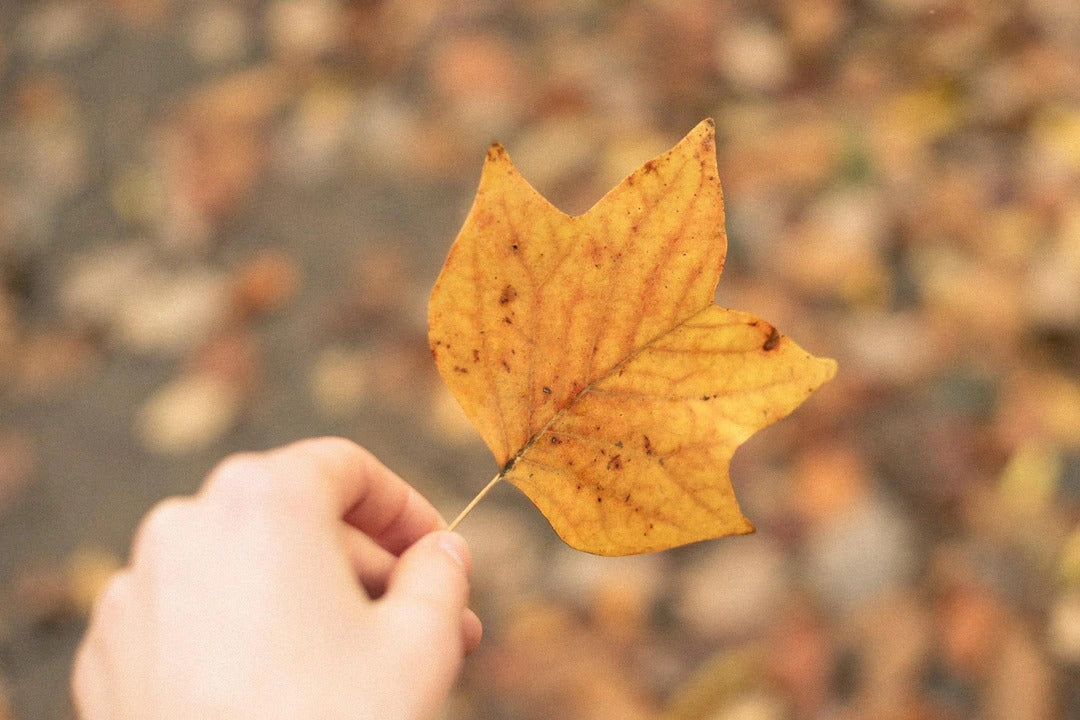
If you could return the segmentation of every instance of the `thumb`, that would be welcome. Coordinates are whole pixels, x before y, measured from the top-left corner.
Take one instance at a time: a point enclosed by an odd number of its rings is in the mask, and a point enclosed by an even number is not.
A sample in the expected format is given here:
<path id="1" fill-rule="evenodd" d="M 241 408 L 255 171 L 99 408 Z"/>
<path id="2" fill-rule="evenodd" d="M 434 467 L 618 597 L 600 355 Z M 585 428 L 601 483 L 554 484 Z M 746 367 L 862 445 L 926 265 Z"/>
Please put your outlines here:
<path id="1" fill-rule="evenodd" d="M 468 595 L 469 552 L 464 539 L 455 533 L 440 531 L 425 535 L 404 552 L 393 567 L 384 594 L 373 604 L 377 631 L 366 639 L 365 648 L 377 661 L 376 705 L 382 709 L 372 717 L 386 718 L 435 718 L 444 704 L 464 662 L 465 638 L 462 626 Z M 399 692 L 407 680 L 408 692 Z"/>
<path id="2" fill-rule="evenodd" d="M 427 649 L 458 654 L 462 651 L 461 619 L 468 602 L 468 576 L 471 566 L 471 558 L 465 539 L 455 532 L 437 531 L 424 536 L 402 554 L 389 579 L 386 593 L 380 602 L 406 625 L 402 629 L 405 635 Z"/>

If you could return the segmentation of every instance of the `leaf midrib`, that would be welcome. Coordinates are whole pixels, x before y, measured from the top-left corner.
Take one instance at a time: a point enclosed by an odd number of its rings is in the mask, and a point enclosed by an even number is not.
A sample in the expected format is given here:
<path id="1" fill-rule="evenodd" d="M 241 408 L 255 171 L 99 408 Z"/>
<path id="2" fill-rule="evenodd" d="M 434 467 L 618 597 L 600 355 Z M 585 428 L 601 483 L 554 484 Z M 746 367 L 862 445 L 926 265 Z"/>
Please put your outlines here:
<path id="1" fill-rule="evenodd" d="M 590 381 L 553 414 L 549 420 L 527 440 L 525 444 L 508 460 L 500 470 L 497 477 L 504 478 L 511 472 L 516 464 L 531 448 L 544 433 L 585 395 L 594 389 L 600 383 L 616 374 L 624 367 L 647 350 L 651 348 L 660 340 L 668 336 L 691 321 L 695 317 L 715 306 L 715 302 L 710 302 L 669 327 L 626 355 L 623 359 L 613 365 L 606 371 L 598 375 Z"/>

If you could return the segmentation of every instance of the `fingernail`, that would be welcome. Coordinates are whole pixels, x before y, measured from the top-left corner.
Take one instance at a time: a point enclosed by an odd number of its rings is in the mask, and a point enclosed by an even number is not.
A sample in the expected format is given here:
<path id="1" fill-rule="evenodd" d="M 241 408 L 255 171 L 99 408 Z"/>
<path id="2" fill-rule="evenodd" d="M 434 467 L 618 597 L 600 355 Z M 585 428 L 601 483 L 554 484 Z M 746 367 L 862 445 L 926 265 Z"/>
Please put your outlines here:
<path id="1" fill-rule="evenodd" d="M 467 544 L 463 537 L 454 532 L 440 531 L 438 534 L 438 546 L 464 571 L 469 572 L 469 553 Z"/>

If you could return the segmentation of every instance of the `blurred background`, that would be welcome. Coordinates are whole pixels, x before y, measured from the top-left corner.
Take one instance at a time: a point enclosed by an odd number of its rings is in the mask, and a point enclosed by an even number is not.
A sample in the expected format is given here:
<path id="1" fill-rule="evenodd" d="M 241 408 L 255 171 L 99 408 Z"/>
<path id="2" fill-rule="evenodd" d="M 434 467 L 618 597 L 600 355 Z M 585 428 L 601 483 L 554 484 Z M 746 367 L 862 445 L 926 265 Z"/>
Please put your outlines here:
<path id="1" fill-rule="evenodd" d="M 426 342 L 426 296 L 471 202 L 488 143 L 502 140 L 525 176 L 564 211 L 580 213 L 641 162 L 670 147 L 704 117 L 715 117 L 731 247 L 717 302 L 765 317 L 813 353 L 838 358 L 841 373 L 790 418 L 758 434 L 735 456 L 733 483 L 758 533 L 625 560 L 597 558 L 565 549 L 523 495 L 507 485 L 496 490 L 461 526 L 475 554 L 474 603 L 488 631 L 446 710 L 446 719 L 921 720 L 1080 718 L 1080 5 L 1073 0 L 778 0 L 774 2 L 322 0 L 5 0 L 0 5 L 0 719 L 68 719 L 67 670 L 94 594 L 122 561 L 139 517 L 164 495 L 191 492 L 222 455 L 320 434 L 340 434 L 366 445 L 452 517 L 497 469 L 435 374 Z"/>

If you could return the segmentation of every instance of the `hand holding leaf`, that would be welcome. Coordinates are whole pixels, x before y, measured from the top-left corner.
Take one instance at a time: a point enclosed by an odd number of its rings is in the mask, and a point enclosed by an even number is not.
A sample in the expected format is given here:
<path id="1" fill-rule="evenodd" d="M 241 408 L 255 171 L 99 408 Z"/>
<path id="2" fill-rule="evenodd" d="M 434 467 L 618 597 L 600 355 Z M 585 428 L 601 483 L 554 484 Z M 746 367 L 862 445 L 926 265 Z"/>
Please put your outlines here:
<path id="1" fill-rule="evenodd" d="M 671 150 L 644 164 L 583 215 L 569 217 L 550 204 L 523 179 L 499 144 L 489 150 L 474 203 L 432 292 L 429 309 L 429 341 L 438 369 L 502 468 L 489 487 L 504 478 L 522 490 L 538 507 L 562 539 L 575 548 L 606 556 L 654 551 L 709 538 L 753 531 L 735 499 L 727 469 L 735 449 L 757 430 L 785 416 L 836 373 L 836 362 L 811 356 L 762 319 L 714 305 L 714 291 L 727 254 L 723 204 L 716 164 L 713 122 L 706 119 Z"/>

